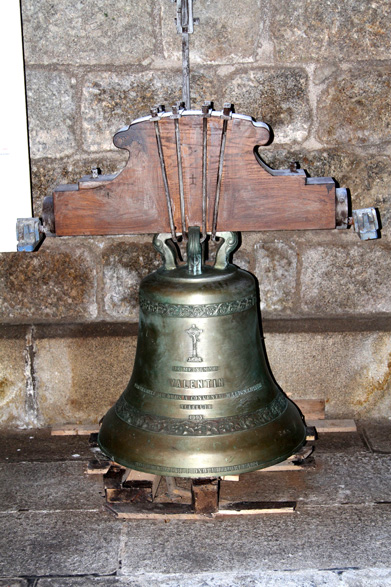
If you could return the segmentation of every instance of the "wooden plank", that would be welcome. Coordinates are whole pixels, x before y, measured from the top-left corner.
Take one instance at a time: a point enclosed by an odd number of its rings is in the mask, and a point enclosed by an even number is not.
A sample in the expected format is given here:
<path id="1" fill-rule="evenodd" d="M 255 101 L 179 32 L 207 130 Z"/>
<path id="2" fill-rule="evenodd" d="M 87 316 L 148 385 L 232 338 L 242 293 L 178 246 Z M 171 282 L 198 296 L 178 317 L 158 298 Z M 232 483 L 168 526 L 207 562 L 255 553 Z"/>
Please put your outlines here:
<path id="1" fill-rule="evenodd" d="M 101 474 L 103 475 L 107 473 L 112 465 L 112 462 L 107 460 L 106 461 L 102 461 L 94 459 L 96 460 L 90 460 L 87 466 L 87 474 Z"/>
<path id="2" fill-rule="evenodd" d="M 221 504 L 218 511 L 216 512 L 215 517 L 220 517 L 240 515 L 255 515 L 264 514 L 287 513 L 291 513 L 295 511 L 297 503 L 294 501 L 276 502 L 246 502 L 230 503 L 225 505 Z"/>
<path id="3" fill-rule="evenodd" d="M 252 231 L 275 230 L 328 229 L 335 227 L 335 184 L 329 177 L 310 182 L 303 171 L 280 170 L 275 172 L 258 162 L 253 149 L 268 142 L 269 132 L 265 126 L 253 122 L 248 118 L 235 117 L 227 121 L 227 133 L 217 228 L 221 231 L 232 230 Z M 56 235 L 94 235 L 169 232 L 169 220 L 161 168 L 157 147 L 154 123 L 149 120 L 139 120 L 114 136 L 115 146 L 129 151 L 129 159 L 124 169 L 113 179 L 99 179 L 70 186 L 59 186 L 53 193 Z M 202 225 L 202 115 L 194 113 L 179 119 L 186 221 L 188 225 Z M 176 229 L 181 233 L 181 221 L 177 156 L 176 152 L 174 120 L 165 116 L 158 121 Z M 208 194 L 207 201 L 207 230 L 211 232 L 216 190 L 216 186 L 223 121 L 218 114 L 208 118 L 207 165 Z"/>
<path id="4" fill-rule="evenodd" d="M 324 419 L 326 420 L 312 420 L 306 422 L 308 426 L 315 426 L 319 434 L 325 433 L 342 432 L 357 432 L 357 427 L 355 421 L 351 419 L 346 419 L 334 420 L 330 419 L 330 420 Z"/>
<path id="5" fill-rule="evenodd" d="M 51 435 L 54 436 L 80 435 L 89 435 L 92 433 L 99 431 L 99 426 L 96 424 L 87 425 L 71 424 L 64 424 L 62 425 L 56 425 L 51 428 Z"/>
<path id="6" fill-rule="evenodd" d="M 256 473 L 263 473 L 289 471 L 302 471 L 302 470 L 315 467 L 315 461 L 311 456 L 313 452 L 313 446 L 306 445 L 301 453 L 293 455 L 284 461 L 263 469 L 259 469 Z"/>
<path id="7" fill-rule="evenodd" d="M 230 503 L 222 504 L 220 509 L 215 513 L 207 514 L 196 513 L 192 511 L 191 506 L 183 504 L 155 503 L 131 504 L 133 503 L 108 503 L 104 506 L 119 519 L 141 519 L 164 520 L 202 520 L 206 521 L 211 520 L 217 517 L 222 517 L 242 515 L 253 515 L 272 514 L 291 513 L 295 511 L 296 506 L 296 502 L 292 501 L 284 502 L 248 502 Z"/>
<path id="8" fill-rule="evenodd" d="M 147 502 L 142 504 L 137 504 L 109 503 L 105 504 L 106 508 L 113 513 L 119 518 L 126 519 L 202 519 L 206 517 L 202 515 L 195 516 L 190 505 L 177 503 L 165 503 Z"/>
<path id="9" fill-rule="evenodd" d="M 288 471 L 301 471 L 308 467 L 303 463 L 295 464 L 294 462 L 287 460 L 272 466 L 266 468 L 260 469 L 256 472 L 261 473 L 277 472 Z M 314 466 L 312 463 L 312 467 Z"/>

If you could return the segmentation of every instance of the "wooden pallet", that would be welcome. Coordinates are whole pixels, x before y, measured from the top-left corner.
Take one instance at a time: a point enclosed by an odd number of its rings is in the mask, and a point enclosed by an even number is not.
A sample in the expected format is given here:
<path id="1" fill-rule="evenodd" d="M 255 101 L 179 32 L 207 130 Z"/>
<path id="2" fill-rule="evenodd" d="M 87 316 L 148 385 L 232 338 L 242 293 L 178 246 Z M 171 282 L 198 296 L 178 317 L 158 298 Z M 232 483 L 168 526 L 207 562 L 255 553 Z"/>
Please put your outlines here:
<path id="1" fill-rule="evenodd" d="M 87 474 L 102 474 L 107 509 L 117 517 L 127 519 L 200 519 L 241 515 L 252 515 L 294 512 L 296 505 L 296 501 L 248 501 L 244 494 L 242 500 L 220 500 L 220 484 L 232 481 L 239 483 L 238 489 L 240 495 L 240 481 L 246 487 L 246 474 L 208 479 L 176 479 L 172 477 L 163 477 L 132 470 L 107 460 L 97 450 L 97 433 L 90 435 L 90 442 L 97 458 L 88 463 Z M 297 453 L 282 463 L 259 471 L 298 471 L 315 466 L 312 454 L 314 449 L 313 442 L 317 437 L 315 428 L 307 428 L 307 444 Z"/>
<path id="2" fill-rule="evenodd" d="M 256 515 L 268 513 L 292 513 L 296 507 L 296 501 L 219 501 L 220 483 L 224 480 L 216 479 L 205 479 L 177 480 L 191 487 L 187 489 L 176 484 L 176 480 L 129 470 L 122 468 L 117 465 L 112 465 L 103 477 L 106 501 L 105 508 L 119 518 L 124 519 L 198 519 L 221 517 L 228 517 L 240 515 Z M 157 495 L 158 487 L 163 481 L 167 486 Z"/>

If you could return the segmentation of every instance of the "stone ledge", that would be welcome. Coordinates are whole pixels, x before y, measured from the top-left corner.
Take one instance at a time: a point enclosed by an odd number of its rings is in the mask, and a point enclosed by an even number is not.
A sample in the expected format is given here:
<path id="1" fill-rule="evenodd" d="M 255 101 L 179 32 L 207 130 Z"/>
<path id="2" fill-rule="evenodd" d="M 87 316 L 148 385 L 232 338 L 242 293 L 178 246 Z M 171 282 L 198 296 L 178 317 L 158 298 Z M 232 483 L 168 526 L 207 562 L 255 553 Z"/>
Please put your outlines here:
<path id="1" fill-rule="evenodd" d="M 23 339 L 30 328 L 34 328 L 34 339 L 112 337 L 130 337 L 138 335 L 138 322 L 119 322 L 101 321 L 97 322 L 43 323 L 0 324 L 0 339 Z M 262 320 L 262 329 L 264 333 L 331 333 L 354 332 L 391 332 L 391 315 L 365 316 L 351 319 L 342 317 L 304 318 L 299 317 L 284 319 L 272 319 L 268 318 Z"/>

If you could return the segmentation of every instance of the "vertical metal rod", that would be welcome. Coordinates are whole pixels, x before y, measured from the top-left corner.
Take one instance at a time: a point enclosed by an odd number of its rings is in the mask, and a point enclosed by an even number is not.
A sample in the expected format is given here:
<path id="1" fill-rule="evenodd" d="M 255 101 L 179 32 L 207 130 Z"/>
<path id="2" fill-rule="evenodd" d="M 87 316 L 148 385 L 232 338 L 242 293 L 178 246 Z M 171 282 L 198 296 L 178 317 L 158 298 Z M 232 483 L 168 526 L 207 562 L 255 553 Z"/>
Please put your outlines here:
<path id="1" fill-rule="evenodd" d="M 184 196 L 183 173 L 182 169 L 181 148 L 180 137 L 179 120 L 177 117 L 174 121 L 175 127 L 175 135 L 176 147 L 178 170 L 178 176 L 180 199 L 181 218 L 182 228 L 182 234 L 184 238 L 186 231 L 185 204 Z"/>
<path id="2" fill-rule="evenodd" d="M 155 130 L 159 157 L 163 179 L 165 193 L 168 211 L 171 235 L 174 242 L 178 241 L 177 240 L 175 229 L 172 207 L 167 177 L 166 169 L 163 152 L 160 131 L 159 126 L 157 121 L 154 121 Z"/>
<path id="3" fill-rule="evenodd" d="M 207 119 L 205 116 L 203 119 L 203 139 L 202 162 L 202 239 L 204 240 L 207 235 L 207 132 L 208 126 Z"/>
<path id="4" fill-rule="evenodd" d="M 212 239 L 214 240 L 216 236 L 217 226 L 217 222 L 218 210 L 220 197 L 222 174 L 223 168 L 225 147 L 226 143 L 227 126 L 227 122 L 226 118 L 223 122 L 219 160 L 218 174 L 217 178 L 215 199 L 214 208 L 213 220 L 212 233 Z"/>
<path id="5" fill-rule="evenodd" d="M 190 69 L 189 46 L 189 32 L 183 32 L 182 35 L 182 99 L 185 105 L 186 109 L 191 110 L 190 84 Z"/>

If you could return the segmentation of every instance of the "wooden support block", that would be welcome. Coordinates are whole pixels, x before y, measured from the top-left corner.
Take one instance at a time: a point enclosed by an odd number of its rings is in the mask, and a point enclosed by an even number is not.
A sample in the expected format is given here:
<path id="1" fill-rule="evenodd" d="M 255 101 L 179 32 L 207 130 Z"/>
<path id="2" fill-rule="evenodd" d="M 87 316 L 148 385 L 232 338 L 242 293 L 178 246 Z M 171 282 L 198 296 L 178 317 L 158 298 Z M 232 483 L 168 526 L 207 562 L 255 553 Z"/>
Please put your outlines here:
<path id="1" fill-rule="evenodd" d="M 152 501 L 156 494 L 161 477 L 128 469 L 112 464 L 109 469 L 104 475 L 103 479 L 106 499 L 107 503 L 134 503 Z"/>
<path id="2" fill-rule="evenodd" d="M 98 432 L 93 432 L 91 433 L 90 433 L 88 442 L 89 442 L 90 447 L 94 447 L 94 448 L 98 447 Z"/>
<path id="3" fill-rule="evenodd" d="M 206 514 L 214 513 L 218 510 L 219 494 L 219 479 L 192 479 L 192 505 L 195 513 Z"/>
<path id="4" fill-rule="evenodd" d="M 318 437 L 316 427 L 314 426 L 307 426 L 306 429 L 306 441 L 308 442 L 312 442 L 316 441 Z"/>
<path id="5" fill-rule="evenodd" d="M 288 462 L 292 462 L 298 464 L 298 463 L 302 463 L 311 456 L 314 451 L 314 446 L 312 445 L 307 444 L 301 448 L 298 452 L 293 455 L 289 456 L 287 460 Z"/>
<path id="6" fill-rule="evenodd" d="M 107 473 L 103 477 L 103 483 L 105 489 L 121 489 L 123 480 L 124 473 L 126 469 L 115 466 L 111 466 Z"/>
<path id="7" fill-rule="evenodd" d="M 132 489 L 135 496 L 137 492 L 141 495 L 142 491 L 150 501 L 153 501 L 157 491 L 161 478 L 161 476 L 151 474 L 137 471 L 129 469 L 127 469 L 124 475 L 123 479 L 123 487 Z"/>
<path id="8" fill-rule="evenodd" d="M 129 488 L 119 487 L 121 488 L 106 488 L 105 491 L 106 503 L 130 503 L 133 501 L 132 496 L 132 490 Z"/>

